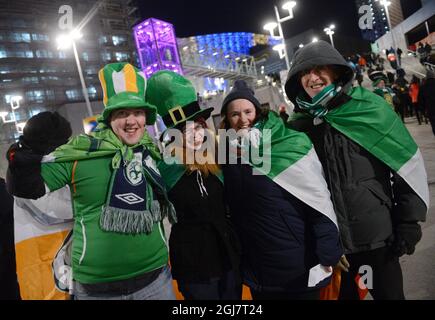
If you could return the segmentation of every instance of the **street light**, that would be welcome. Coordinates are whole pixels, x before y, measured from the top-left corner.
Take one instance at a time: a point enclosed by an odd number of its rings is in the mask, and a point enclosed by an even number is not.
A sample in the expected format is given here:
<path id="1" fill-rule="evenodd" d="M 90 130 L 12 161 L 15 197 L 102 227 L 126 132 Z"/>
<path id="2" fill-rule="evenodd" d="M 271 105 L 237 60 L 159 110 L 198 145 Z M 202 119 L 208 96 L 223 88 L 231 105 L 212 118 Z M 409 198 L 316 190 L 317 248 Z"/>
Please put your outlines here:
<path id="1" fill-rule="evenodd" d="M 75 58 L 78 70 L 82 88 L 83 93 L 85 100 L 88 113 L 89 117 L 93 115 L 85 82 L 83 75 L 75 42 L 76 39 L 80 39 L 82 36 L 78 30 L 74 30 L 68 34 L 61 35 L 57 37 L 58 50 L 62 50 L 67 49 L 72 45 Z"/>
<path id="2" fill-rule="evenodd" d="M 387 0 L 377 0 L 379 1 L 382 6 L 383 4 L 386 14 L 388 27 L 391 33 L 392 41 L 394 52 L 395 56 L 396 54 L 396 46 L 394 34 L 392 30 L 392 28 L 389 13 L 388 6 L 391 5 L 391 2 Z"/>
<path id="3" fill-rule="evenodd" d="M 288 16 L 281 18 L 277 6 L 274 6 L 276 18 L 277 22 L 270 22 L 264 25 L 263 29 L 269 31 L 271 36 L 274 37 L 274 28 L 278 27 L 279 36 L 278 38 L 282 40 L 282 45 L 276 45 L 273 49 L 278 51 L 281 59 L 285 56 L 286 66 L 289 71 L 290 66 L 287 49 L 285 44 L 285 40 L 282 29 L 281 23 L 289 20 L 294 17 L 293 13 L 293 9 L 296 5 L 296 1 L 289 1 L 283 4 L 282 9 L 286 10 L 289 12 Z"/>
<path id="4" fill-rule="evenodd" d="M 335 29 L 335 25 L 331 24 L 330 26 L 325 28 L 324 31 L 330 38 L 331 44 L 334 48 L 335 48 L 333 40 L 333 34 L 336 32 L 332 31 Z"/>
<path id="5" fill-rule="evenodd" d="M 304 46 L 305 45 L 301 43 L 300 45 L 299 43 L 299 48 L 303 48 Z"/>
<path id="6" fill-rule="evenodd" d="M 318 38 L 317 37 L 313 37 L 312 42 L 313 43 L 318 42 Z"/>

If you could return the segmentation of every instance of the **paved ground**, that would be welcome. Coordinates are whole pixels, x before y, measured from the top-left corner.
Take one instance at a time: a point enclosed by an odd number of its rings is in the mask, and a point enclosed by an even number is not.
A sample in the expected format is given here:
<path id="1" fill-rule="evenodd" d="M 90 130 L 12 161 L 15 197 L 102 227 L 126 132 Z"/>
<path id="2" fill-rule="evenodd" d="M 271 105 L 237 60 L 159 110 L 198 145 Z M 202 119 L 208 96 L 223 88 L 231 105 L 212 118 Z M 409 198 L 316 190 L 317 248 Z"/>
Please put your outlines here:
<path id="1" fill-rule="evenodd" d="M 414 255 L 401 257 L 401 263 L 403 268 L 404 278 L 404 285 L 405 295 L 407 299 L 435 299 L 435 137 L 432 132 L 430 125 L 419 125 L 415 119 L 407 118 L 406 125 L 419 146 L 424 158 L 429 182 L 431 203 L 426 222 L 422 226 L 423 234 L 423 238 L 417 246 Z"/>

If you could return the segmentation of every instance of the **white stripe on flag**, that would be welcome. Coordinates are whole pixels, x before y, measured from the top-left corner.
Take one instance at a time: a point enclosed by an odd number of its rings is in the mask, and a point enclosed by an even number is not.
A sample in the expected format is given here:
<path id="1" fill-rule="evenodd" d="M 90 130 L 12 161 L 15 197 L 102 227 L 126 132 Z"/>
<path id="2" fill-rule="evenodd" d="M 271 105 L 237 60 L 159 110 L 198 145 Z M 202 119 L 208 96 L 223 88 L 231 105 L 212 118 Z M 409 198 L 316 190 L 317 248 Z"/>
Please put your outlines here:
<path id="1" fill-rule="evenodd" d="M 112 77 L 114 88 L 116 94 L 127 91 L 126 90 L 126 86 L 125 77 L 123 70 L 120 70 L 122 71 L 112 73 Z"/>
<path id="2" fill-rule="evenodd" d="M 397 173 L 403 178 L 418 195 L 425 203 L 429 210 L 429 191 L 428 187 L 427 176 L 425 168 L 424 163 L 420 149 L 417 149 L 417 151 L 412 158 L 407 161 L 399 170 Z"/>
<path id="3" fill-rule="evenodd" d="M 323 168 L 313 147 L 305 156 L 285 170 L 275 177 L 273 181 L 311 207 L 315 209 L 328 217 L 338 228 L 336 215 L 333 206 L 327 184 L 324 178 Z"/>
<path id="4" fill-rule="evenodd" d="M 17 205 L 17 201 L 14 201 L 14 216 L 15 244 L 27 239 L 59 232 L 66 230 L 71 229 L 73 224 L 70 222 L 51 225 L 45 225 L 40 223 L 32 216 L 33 212 L 28 212 L 27 209 L 31 209 L 33 206 L 44 212 L 53 220 L 53 218 L 64 219 L 73 219 L 70 191 L 68 186 L 52 192 L 47 191 L 48 188 L 46 186 L 46 194 L 42 197 L 36 200 L 24 199 L 20 200 L 31 202 L 31 206 L 24 208 Z"/>

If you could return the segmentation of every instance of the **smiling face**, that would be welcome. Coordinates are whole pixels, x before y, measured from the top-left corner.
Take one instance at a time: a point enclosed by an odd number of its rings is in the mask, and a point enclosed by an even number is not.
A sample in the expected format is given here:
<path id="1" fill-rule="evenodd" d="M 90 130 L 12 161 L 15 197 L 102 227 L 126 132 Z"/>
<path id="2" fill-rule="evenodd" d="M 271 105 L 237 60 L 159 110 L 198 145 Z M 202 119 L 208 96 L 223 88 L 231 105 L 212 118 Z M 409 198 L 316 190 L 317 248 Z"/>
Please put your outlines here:
<path id="1" fill-rule="evenodd" d="M 384 89 L 385 87 L 385 81 L 384 80 L 380 80 L 378 84 L 375 86 L 381 89 Z"/>
<path id="2" fill-rule="evenodd" d="M 186 125 L 183 130 L 183 137 L 185 145 L 187 148 L 195 150 L 199 150 L 201 147 L 204 141 L 205 131 L 204 126 L 199 122 L 188 121 Z"/>
<path id="3" fill-rule="evenodd" d="M 334 80 L 334 75 L 332 69 L 327 66 L 320 66 L 322 67 L 317 67 L 310 70 L 307 70 L 301 73 L 300 81 L 302 86 L 308 95 L 312 98 L 322 91 L 325 87 L 331 84 Z"/>
<path id="4" fill-rule="evenodd" d="M 256 109 L 254 105 L 251 101 L 244 99 L 235 99 L 228 104 L 228 107 L 226 117 L 231 128 L 237 131 L 241 129 L 247 129 L 253 126 L 255 122 L 256 116 Z"/>
<path id="5" fill-rule="evenodd" d="M 129 145 L 134 145 L 138 143 L 142 138 L 144 134 L 145 130 L 146 116 L 145 110 L 141 109 L 120 109 L 112 112 L 110 116 L 110 125 L 112 129 L 115 134 L 124 144 Z"/>

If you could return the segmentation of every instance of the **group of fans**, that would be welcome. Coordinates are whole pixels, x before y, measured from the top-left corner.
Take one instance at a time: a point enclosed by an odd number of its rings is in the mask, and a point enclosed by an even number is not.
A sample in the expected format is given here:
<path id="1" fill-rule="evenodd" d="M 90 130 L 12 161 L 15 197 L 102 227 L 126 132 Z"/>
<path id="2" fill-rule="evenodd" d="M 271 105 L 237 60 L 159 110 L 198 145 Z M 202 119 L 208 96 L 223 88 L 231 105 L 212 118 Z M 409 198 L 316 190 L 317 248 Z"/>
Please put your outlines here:
<path id="1" fill-rule="evenodd" d="M 420 78 L 414 74 L 409 82 L 406 78 L 406 72 L 401 66 L 401 57 L 402 51 L 399 47 L 396 51 L 392 48 L 385 53 L 388 60 L 395 73 L 385 70 L 384 66 L 385 60 L 380 55 L 375 53 L 359 55 L 355 55 L 347 58 L 348 63 L 355 71 L 355 79 L 360 87 L 364 79 L 363 73 L 366 72 L 369 78 L 372 82 L 373 92 L 385 99 L 402 119 L 402 121 L 409 117 L 416 117 L 418 121 L 419 125 L 431 123 L 433 128 L 435 124 L 435 115 L 432 93 L 435 88 L 435 73 L 431 70 L 427 70 L 426 77 Z M 420 44 L 418 51 L 421 63 L 427 62 L 430 57 L 431 46 Z"/>

